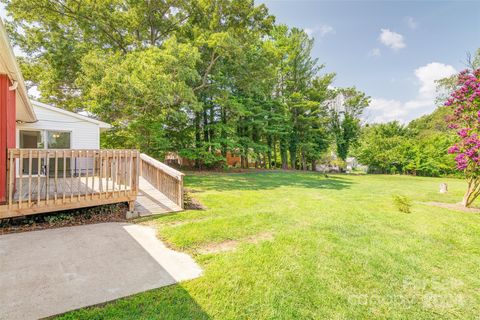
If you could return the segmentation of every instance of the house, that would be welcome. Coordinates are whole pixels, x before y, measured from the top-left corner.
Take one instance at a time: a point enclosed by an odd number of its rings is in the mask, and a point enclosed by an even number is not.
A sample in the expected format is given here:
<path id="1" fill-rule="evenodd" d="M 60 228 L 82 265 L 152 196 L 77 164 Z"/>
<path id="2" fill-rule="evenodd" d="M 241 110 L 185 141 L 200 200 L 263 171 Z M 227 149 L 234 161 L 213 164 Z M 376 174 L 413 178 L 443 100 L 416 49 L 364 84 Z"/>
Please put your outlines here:
<path id="1" fill-rule="evenodd" d="M 34 101 L 31 101 L 37 120 L 32 122 L 18 121 L 16 135 L 16 148 L 23 148 L 67 149 L 100 149 L 100 133 L 111 128 L 111 125 L 101 121 L 76 113 L 67 111 L 50 105 Z"/>
<path id="2" fill-rule="evenodd" d="M 88 117 L 34 101 L 29 99 L 23 77 L 10 44 L 3 24 L 0 19 L 0 219 L 33 214 L 123 202 L 128 203 L 130 210 L 134 210 L 134 205 L 142 185 L 158 197 L 170 201 L 180 210 L 183 205 L 183 174 L 144 154 L 140 154 L 138 150 L 100 149 L 100 132 L 111 127 L 108 124 Z"/>
<path id="3" fill-rule="evenodd" d="M 16 132 L 16 147 L 30 149 L 100 149 L 100 133 L 111 128 L 111 125 L 101 121 L 49 105 L 35 101 L 31 101 L 37 120 L 33 122 L 18 122 Z M 75 163 L 68 163 L 72 168 L 74 174 L 83 173 L 89 168 L 94 168 L 90 160 L 89 167 L 84 159 L 76 159 Z M 33 173 L 37 175 L 35 163 L 33 166 Z M 24 165 L 24 170 L 28 166 Z"/>

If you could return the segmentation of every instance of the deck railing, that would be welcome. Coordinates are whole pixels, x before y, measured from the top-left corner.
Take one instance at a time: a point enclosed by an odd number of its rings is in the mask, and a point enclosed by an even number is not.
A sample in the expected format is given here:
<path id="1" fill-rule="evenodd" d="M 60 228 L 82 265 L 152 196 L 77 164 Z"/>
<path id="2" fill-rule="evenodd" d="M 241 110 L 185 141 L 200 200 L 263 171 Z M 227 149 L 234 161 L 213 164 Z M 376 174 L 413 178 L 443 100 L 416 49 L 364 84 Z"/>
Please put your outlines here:
<path id="1" fill-rule="evenodd" d="M 7 167 L 7 204 L 0 207 L 0 218 L 77 208 L 120 202 L 129 202 L 131 209 L 138 193 L 139 185 L 139 152 L 135 150 L 94 150 L 50 149 L 46 150 L 36 149 L 9 149 Z"/>
<path id="2" fill-rule="evenodd" d="M 149 156 L 142 153 L 140 156 L 140 175 L 157 189 L 164 194 L 172 201 L 182 208 L 184 207 L 183 191 L 183 178 L 184 174 Z"/>

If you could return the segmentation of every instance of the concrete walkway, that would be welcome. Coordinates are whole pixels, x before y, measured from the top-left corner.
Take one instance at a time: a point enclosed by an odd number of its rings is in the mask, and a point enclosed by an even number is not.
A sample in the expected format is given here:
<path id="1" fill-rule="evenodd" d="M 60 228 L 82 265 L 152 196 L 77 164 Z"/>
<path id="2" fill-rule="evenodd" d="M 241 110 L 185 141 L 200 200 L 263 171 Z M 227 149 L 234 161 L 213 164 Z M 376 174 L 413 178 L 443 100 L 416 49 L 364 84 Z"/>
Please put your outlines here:
<path id="1" fill-rule="evenodd" d="M 152 289 L 199 277 L 203 272 L 190 256 L 169 249 L 155 237 L 155 230 L 145 226 L 121 223 L 104 223 L 98 224 L 5 235 L 0 237 L 0 319 L 36 319 L 50 316 L 87 306 L 98 304 Z"/>
<path id="2" fill-rule="evenodd" d="M 135 210 L 142 216 L 146 216 L 165 213 L 182 211 L 182 208 L 168 198 L 151 184 L 146 180 L 142 176 L 139 179 L 139 193 L 135 205 Z"/>

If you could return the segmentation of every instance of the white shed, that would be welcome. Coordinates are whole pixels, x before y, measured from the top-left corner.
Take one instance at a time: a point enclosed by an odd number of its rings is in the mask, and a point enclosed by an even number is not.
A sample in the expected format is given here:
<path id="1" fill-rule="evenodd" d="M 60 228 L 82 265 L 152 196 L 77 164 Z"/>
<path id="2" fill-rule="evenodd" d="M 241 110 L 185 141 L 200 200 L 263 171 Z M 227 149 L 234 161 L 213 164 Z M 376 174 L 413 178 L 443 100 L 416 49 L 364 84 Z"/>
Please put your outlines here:
<path id="1" fill-rule="evenodd" d="M 17 148 L 64 149 L 100 149 L 100 132 L 110 129 L 111 125 L 79 114 L 38 102 L 32 101 L 33 108 L 38 120 L 30 123 L 24 122 L 17 123 L 16 136 L 16 144 Z M 72 169 L 79 173 L 85 168 L 85 163 L 78 161 L 71 164 Z"/>

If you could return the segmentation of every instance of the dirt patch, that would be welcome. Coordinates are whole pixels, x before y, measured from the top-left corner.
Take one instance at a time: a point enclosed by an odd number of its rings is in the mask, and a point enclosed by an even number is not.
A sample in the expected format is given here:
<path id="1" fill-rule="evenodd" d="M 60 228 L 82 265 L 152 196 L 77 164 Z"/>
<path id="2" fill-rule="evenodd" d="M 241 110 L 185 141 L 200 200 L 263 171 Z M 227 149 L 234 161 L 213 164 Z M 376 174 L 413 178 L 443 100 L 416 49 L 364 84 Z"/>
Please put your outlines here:
<path id="1" fill-rule="evenodd" d="M 218 243 L 211 243 L 198 249 L 197 248 L 197 252 L 201 254 L 208 254 L 225 252 L 234 250 L 242 243 L 258 244 L 264 241 L 268 241 L 273 240 L 274 237 L 272 233 L 268 232 L 265 232 L 239 240 L 228 240 Z"/>
<path id="2" fill-rule="evenodd" d="M 175 227 L 185 225 L 191 223 L 201 222 L 202 221 L 209 220 L 209 218 L 197 218 L 199 219 L 194 219 L 181 221 L 167 222 L 163 224 L 166 226 L 171 227 Z"/>
<path id="3" fill-rule="evenodd" d="M 20 217 L 0 220 L 0 235 L 11 233 L 23 232 L 72 226 L 108 222 L 123 222 L 127 221 L 126 214 L 128 207 L 126 204 L 121 203 L 117 204 L 106 205 L 94 207 L 70 210 Z"/>
<path id="4" fill-rule="evenodd" d="M 422 203 L 430 206 L 433 206 L 447 209 L 465 212 L 472 213 L 480 213 L 480 208 L 467 208 L 462 205 L 463 204 L 457 203 L 453 204 L 451 203 L 431 202 L 426 202 Z"/>

